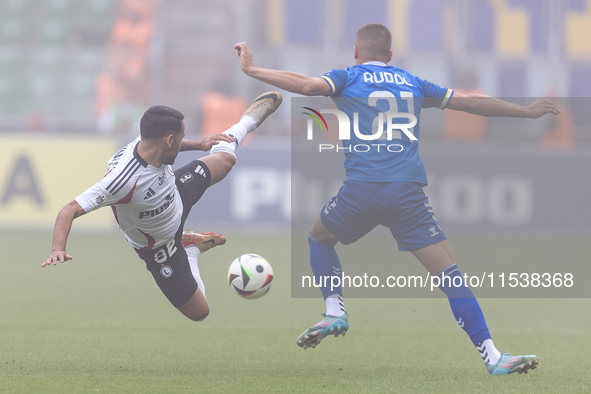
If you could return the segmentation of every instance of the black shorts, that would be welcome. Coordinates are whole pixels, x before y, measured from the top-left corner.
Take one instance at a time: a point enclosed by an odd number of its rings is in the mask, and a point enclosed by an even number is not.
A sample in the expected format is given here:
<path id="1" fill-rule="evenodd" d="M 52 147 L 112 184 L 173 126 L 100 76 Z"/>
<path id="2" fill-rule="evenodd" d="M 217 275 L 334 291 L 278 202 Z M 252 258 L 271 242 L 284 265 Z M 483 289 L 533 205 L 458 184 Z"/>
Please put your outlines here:
<path id="1" fill-rule="evenodd" d="M 191 271 L 186 250 L 180 245 L 185 222 L 192 207 L 201 197 L 210 184 L 211 180 L 210 172 L 206 165 L 198 159 L 174 171 L 176 183 L 181 198 L 183 211 L 180 225 L 173 239 L 160 247 L 149 250 L 136 250 L 141 259 L 145 261 L 147 268 L 152 274 L 156 282 L 169 301 L 177 308 L 185 304 L 195 293 L 197 289 L 197 284 Z"/>

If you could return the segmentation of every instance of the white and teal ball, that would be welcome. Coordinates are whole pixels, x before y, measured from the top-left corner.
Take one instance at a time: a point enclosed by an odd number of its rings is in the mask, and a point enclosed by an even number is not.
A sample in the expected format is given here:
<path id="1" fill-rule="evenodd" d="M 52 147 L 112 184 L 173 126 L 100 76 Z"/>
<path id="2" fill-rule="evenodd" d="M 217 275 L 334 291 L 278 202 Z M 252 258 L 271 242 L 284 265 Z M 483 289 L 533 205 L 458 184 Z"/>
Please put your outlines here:
<path id="1" fill-rule="evenodd" d="M 272 267 L 266 259 L 260 255 L 249 253 L 236 258 L 230 265 L 228 273 L 228 281 L 230 286 L 240 298 L 251 299 L 259 298 L 266 294 L 269 290 L 273 281 L 274 276 Z"/>

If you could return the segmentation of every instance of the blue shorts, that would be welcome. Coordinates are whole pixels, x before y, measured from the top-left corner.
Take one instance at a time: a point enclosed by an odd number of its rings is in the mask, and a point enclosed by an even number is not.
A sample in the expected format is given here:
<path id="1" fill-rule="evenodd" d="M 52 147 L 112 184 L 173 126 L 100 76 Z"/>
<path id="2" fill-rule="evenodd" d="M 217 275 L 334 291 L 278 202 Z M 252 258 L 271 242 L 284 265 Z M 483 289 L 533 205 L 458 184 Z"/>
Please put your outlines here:
<path id="1" fill-rule="evenodd" d="M 398 181 L 385 183 L 365 182 L 346 180 L 338 193 L 321 211 L 321 219 L 324 226 L 343 244 L 351 244 L 365 235 L 378 225 L 387 226 L 396 240 L 400 251 L 415 251 L 447 239 L 435 218 L 426 196 L 423 191 L 423 185 L 414 182 Z"/>

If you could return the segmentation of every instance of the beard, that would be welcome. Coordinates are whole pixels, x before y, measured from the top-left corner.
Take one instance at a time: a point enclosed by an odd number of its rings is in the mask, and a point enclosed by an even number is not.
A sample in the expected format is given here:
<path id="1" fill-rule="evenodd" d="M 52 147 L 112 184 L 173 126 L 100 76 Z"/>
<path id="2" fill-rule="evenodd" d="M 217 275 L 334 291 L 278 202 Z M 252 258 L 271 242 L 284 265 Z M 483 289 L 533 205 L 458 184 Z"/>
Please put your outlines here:
<path id="1" fill-rule="evenodd" d="M 174 155 L 168 156 L 163 160 L 163 164 L 170 165 L 174 164 L 175 160 L 177 156 L 177 154 Z"/>

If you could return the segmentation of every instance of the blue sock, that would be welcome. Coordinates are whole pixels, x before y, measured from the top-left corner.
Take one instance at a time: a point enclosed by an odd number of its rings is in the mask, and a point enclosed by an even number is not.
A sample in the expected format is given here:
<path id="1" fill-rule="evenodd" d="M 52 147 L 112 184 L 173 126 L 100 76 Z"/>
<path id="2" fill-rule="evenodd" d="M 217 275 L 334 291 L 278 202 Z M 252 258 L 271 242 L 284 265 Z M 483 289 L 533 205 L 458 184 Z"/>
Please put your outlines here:
<path id="1" fill-rule="evenodd" d="M 328 245 L 321 242 L 312 235 L 310 233 L 308 239 L 310 250 L 310 264 L 314 275 L 314 279 L 317 285 L 322 284 L 321 289 L 323 297 L 326 300 L 329 296 L 337 294 L 342 296 L 342 288 L 338 282 L 339 286 L 336 286 L 331 289 L 331 284 L 338 284 L 335 282 L 333 283 L 330 278 L 336 276 L 341 277 L 342 269 L 340 261 L 334 247 Z"/>
<path id="2" fill-rule="evenodd" d="M 475 346 L 486 339 L 491 338 L 487 325 L 481 309 L 470 288 L 464 285 L 464 280 L 456 263 L 435 275 L 441 279 L 439 288 L 445 293 L 448 298 L 452 311 L 457 322 L 469 336 Z"/>

